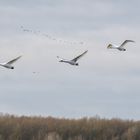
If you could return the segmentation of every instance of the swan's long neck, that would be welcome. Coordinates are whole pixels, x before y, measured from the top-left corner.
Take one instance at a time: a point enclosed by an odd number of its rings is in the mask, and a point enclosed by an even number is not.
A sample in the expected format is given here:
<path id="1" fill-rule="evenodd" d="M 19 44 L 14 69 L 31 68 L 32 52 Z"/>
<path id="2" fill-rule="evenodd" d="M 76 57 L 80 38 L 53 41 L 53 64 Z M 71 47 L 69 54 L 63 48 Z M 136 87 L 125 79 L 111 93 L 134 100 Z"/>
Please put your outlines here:
<path id="1" fill-rule="evenodd" d="M 0 62 L 0 66 L 3 66 L 5 64 L 1 63 Z"/>
<path id="2" fill-rule="evenodd" d="M 60 62 L 70 63 L 69 62 L 68 60 L 62 60 Z"/>
<path id="3" fill-rule="evenodd" d="M 61 60 L 60 62 L 68 63 L 69 64 L 73 65 L 77 65 L 79 64 L 73 61 L 65 60 Z"/>
<path id="4" fill-rule="evenodd" d="M 116 49 L 120 47 L 121 46 L 114 45 L 110 46 L 113 48 L 111 49 Z"/>

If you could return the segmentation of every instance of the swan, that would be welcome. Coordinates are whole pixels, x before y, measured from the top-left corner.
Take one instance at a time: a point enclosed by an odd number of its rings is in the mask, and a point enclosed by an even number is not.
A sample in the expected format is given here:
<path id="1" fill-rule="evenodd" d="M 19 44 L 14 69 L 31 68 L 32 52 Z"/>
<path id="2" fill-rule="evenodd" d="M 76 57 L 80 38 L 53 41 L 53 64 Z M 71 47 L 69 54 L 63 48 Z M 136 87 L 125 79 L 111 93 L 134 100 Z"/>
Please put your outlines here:
<path id="1" fill-rule="evenodd" d="M 14 69 L 14 66 L 11 65 L 16 62 L 20 57 L 21 59 L 21 56 L 18 56 L 18 57 L 14 59 L 9 61 L 10 62 L 0 63 L 0 66 L 2 66 L 9 69 Z"/>
<path id="2" fill-rule="evenodd" d="M 127 50 L 123 47 L 129 42 L 136 42 L 132 40 L 125 40 L 120 46 L 116 45 L 110 44 L 106 47 L 109 49 L 118 49 L 120 51 L 125 51 Z"/>
<path id="3" fill-rule="evenodd" d="M 62 62 L 66 63 L 76 66 L 80 65 L 76 62 L 80 59 L 80 58 L 88 52 L 88 50 L 87 50 L 81 54 L 73 59 L 72 60 L 68 60 L 61 58 L 58 56 L 56 57 L 61 60 L 58 62 Z"/>

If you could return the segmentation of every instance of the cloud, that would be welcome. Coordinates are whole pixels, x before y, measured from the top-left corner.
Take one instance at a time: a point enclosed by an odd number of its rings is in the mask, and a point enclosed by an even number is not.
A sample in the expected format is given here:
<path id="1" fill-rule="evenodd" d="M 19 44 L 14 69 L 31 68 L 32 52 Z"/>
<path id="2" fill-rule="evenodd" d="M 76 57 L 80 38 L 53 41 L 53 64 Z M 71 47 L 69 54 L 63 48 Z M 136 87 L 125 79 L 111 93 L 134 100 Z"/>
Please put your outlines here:
<path id="1" fill-rule="evenodd" d="M 1 92 L 0 95 L 1 99 L 0 101 L 1 111 L 19 114 L 27 114 L 32 115 L 37 114 L 72 117 L 91 116 L 98 114 L 104 117 L 112 117 L 133 118 L 137 119 L 139 115 L 134 113 L 136 111 L 139 104 L 137 100 L 139 96 L 139 72 L 140 66 L 138 62 L 139 58 L 139 20 L 138 16 L 139 10 L 138 6 L 139 2 L 136 0 L 132 2 L 122 1 L 83 0 L 61 1 L 52 0 L 20 1 L 15 0 L 13 1 L 0 1 L 0 14 L 1 18 L 0 29 L 0 44 L 1 48 L 0 53 L 0 61 L 3 62 L 19 55 L 23 55 L 20 61 L 15 64 L 15 70 L 13 71 L 1 68 L 0 83 Z M 50 40 L 42 36 L 26 33 L 21 30 L 21 26 L 34 30 L 40 31 L 59 39 L 66 40 L 70 42 L 81 41 L 86 43 L 83 45 L 58 43 L 57 41 Z M 65 64 L 60 64 L 56 57 L 58 55 L 70 59 L 88 49 L 89 50 L 86 56 L 79 61 L 80 65 L 79 67 L 75 67 Z M 106 47 L 109 43 L 119 44 L 126 39 L 132 39 L 137 42 L 134 44 L 128 44 L 126 53 L 113 50 L 107 50 Z M 33 74 L 34 71 L 40 73 Z"/>

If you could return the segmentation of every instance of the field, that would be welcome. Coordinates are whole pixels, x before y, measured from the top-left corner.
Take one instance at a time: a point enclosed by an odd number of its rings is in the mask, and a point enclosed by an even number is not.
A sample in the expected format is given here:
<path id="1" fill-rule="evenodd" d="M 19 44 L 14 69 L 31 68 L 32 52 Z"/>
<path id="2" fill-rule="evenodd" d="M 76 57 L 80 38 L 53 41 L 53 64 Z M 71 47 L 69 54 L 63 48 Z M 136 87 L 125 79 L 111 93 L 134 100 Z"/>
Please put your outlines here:
<path id="1" fill-rule="evenodd" d="M 140 138 L 140 122 L 138 121 L 127 120 L 115 119 L 107 120 L 109 119 L 102 119 L 98 117 L 89 118 L 73 119 L 58 118 L 48 117 L 40 117 L 42 116 L 34 117 L 19 116 L 9 115 L 5 115 L 1 114 L 0 119 L 0 140 L 139 140 Z"/>

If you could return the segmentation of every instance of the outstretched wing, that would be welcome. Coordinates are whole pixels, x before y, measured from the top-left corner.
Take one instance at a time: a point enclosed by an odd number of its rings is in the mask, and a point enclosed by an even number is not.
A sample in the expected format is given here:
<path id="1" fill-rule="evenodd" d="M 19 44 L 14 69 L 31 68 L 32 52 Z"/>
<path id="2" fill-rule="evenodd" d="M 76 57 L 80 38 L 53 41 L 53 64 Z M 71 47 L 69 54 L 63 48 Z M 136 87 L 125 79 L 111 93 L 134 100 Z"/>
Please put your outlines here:
<path id="1" fill-rule="evenodd" d="M 129 42 L 136 42 L 132 40 L 125 40 L 121 45 L 120 47 L 124 47 L 124 45 L 125 45 Z"/>
<path id="2" fill-rule="evenodd" d="M 70 61 L 74 61 L 75 62 L 88 52 L 88 50 L 86 51 L 80 55 Z"/>
<path id="3" fill-rule="evenodd" d="M 11 64 L 10 65 L 14 63 L 20 58 L 22 57 L 20 56 L 8 62 L 7 64 Z"/>

